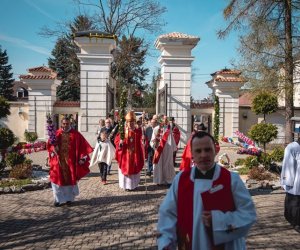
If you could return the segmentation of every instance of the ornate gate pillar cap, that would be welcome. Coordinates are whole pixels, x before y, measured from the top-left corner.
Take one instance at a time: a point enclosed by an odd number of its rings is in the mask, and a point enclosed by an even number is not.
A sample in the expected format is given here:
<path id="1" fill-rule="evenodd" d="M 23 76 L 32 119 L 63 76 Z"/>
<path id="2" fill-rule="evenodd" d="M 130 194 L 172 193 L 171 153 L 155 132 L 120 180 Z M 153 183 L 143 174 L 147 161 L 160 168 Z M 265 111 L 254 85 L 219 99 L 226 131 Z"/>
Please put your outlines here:
<path id="1" fill-rule="evenodd" d="M 86 30 L 88 31 L 83 31 L 75 32 L 73 35 L 74 39 L 76 37 L 80 37 L 97 38 L 101 38 L 112 39 L 117 40 L 117 36 L 113 34 L 106 33 L 98 30 Z"/>

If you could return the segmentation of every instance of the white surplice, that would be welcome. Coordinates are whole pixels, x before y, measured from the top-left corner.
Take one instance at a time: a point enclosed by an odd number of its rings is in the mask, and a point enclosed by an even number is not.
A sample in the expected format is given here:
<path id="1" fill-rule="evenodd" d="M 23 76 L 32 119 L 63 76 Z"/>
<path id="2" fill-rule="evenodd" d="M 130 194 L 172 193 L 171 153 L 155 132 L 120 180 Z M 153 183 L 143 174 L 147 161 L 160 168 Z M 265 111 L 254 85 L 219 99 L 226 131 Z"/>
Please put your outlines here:
<path id="1" fill-rule="evenodd" d="M 57 202 L 61 204 L 65 203 L 69 201 L 73 202 L 75 200 L 75 196 L 77 196 L 79 195 L 79 191 L 78 184 L 75 185 L 63 186 L 56 185 L 55 183 L 51 182 L 52 189 L 55 202 Z"/>
<path id="2" fill-rule="evenodd" d="M 293 142 L 289 144 L 288 144 L 286 148 L 285 149 L 281 175 L 281 184 L 285 190 L 287 192 L 294 195 L 300 195 L 300 146 L 298 142 Z"/>
<path id="3" fill-rule="evenodd" d="M 243 182 L 237 173 L 231 172 L 231 188 L 236 209 L 235 211 L 223 213 L 222 211 L 216 210 L 211 211 L 212 213 L 212 222 L 214 243 L 217 245 L 225 243 L 225 250 L 241 250 L 246 249 L 245 238 L 250 228 L 256 219 L 255 207 L 251 197 Z M 158 249 L 162 249 L 170 244 L 171 244 L 171 249 L 176 249 L 177 245 L 176 225 L 177 223 L 177 202 L 178 184 L 179 178 L 182 172 L 180 172 L 175 178 L 168 192 L 159 209 L 158 232 L 161 235 L 158 239 Z M 195 168 L 192 168 L 190 178 L 194 183 L 193 228 L 193 240 L 192 249 L 197 250 L 211 250 L 210 241 L 208 237 L 201 217 L 203 210 L 201 195 L 201 193 L 211 189 L 213 181 L 219 177 L 220 173 L 220 166 L 216 164 L 214 175 L 212 180 L 206 179 L 194 179 Z M 229 231 L 229 230 L 232 226 L 235 230 Z"/>
<path id="4" fill-rule="evenodd" d="M 172 131 L 170 129 L 169 137 L 168 135 L 167 141 L 164 147 L 158 162 L 157 164 L 153 164 L 153 182 L 157 184 L 171 184 L 176 174 L 174 167 L 173 156 L 173 154 L 177 149 L 176 143 L 174 139 Z M 159 126 L 156 126 L 153 130 L 152 137 L 150 143 L 150 145 L 153 149 L 156 136 L 158 132 Z M 163 137 L 163 135 L 166 131 L 167 129 L 166 128 L 162 128 L 162 132 L 161 137 Z"/>
<path id="5" fill-rule="evenodd" d="M 110 166 L 113 158 L 115 157 L 115 148 L 110 141 L 110 140 L 106 139 L 108 140 L 101 142 L 103 141 L 96 142 L 96 143 L 91 159 L 90 163 L 90 167 L 98 163 L 103 162 Z"/>
<path id="6" fill-rule="evenodd" d="M 122 189 L 127 190 L 125 189 L 133 190 L 137 188 L 139 184 L 140 180 L 140 173 L 136 174 L 132 174 L 128 176 L 125 176 L 122 172 L 120 168 L 118 168 L 119 180 L 119 187 Z"/>

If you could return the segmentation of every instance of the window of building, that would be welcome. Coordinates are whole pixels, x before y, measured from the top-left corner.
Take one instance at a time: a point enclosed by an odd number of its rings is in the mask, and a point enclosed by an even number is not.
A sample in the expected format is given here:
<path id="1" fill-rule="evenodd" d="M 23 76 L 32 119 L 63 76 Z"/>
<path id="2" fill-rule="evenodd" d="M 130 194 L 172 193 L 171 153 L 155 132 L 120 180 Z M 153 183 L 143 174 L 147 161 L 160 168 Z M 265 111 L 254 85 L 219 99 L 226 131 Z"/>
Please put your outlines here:
<path id="1" fill-rule="evenodd" d="M 28 97 L 28 91 L 25 89 L 21 87 L 17 89 L 17 98 L 23 98 Z"/>

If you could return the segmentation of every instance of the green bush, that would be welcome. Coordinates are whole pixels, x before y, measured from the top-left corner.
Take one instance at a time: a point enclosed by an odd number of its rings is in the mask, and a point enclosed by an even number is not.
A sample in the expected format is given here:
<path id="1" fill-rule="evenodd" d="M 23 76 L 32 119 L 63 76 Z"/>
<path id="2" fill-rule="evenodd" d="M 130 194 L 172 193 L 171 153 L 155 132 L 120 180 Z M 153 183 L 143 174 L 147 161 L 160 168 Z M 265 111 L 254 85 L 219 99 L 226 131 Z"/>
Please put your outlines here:
<path id="1" fill-rule="evenodd" d="M 1 161 L 0 164 L 0 173 L 4 170 L 6 166 L 5 161 Z"/>
<path id="2" fill-rule="evenodd" d="M 10 109 L 10 105 L 7 99 L 6 99 L 2 96 L 0 96 L 0 119 L 2 118 L 6 118 L 7 116 L 11 114 Z"/>
<path id="3" fill-rule="evenodd" d="M 249 137 L 256 142 L 263 145 L 264 148 L 264 152 L 266 152 L 266 144 L 277 138 L 278 131 L 277 126 L 269 123 L 258 123 L 260 124 L 253 125 L 248 133 Z"/>
<path id="4" fill-rule="evenodd" d="M 243 167 L 239 169 L 238 168 L 238 173 L 241 175 L 248 175 L 250 171 L 251 170 L 247 167 Z"/>
<path id="5" fill-rule="evenodd" d="M 270 159 L 271 157 L 272 162 L 279 162 L 283 161 L 284 155 L 284 148 L 279 146 L 278 146 L 274 148 L 270 154 Z"/>
<path id="6" fill-rule="evenodd" d="M 0 144 L 0 149 L 6 150 L 9 147 L 13 145 L 15 141 L 15 137 L 13 133 L 10 129 L 1 127 L 3 128 L 0 128 L 0 139 L 1 137 Z"/>
<path id="7" fill-rule="evenodd" d="M 24 164 L 31 165 L 32 165 L 33 161 L 30 159 L 26 158 L 24 162 Z"/>
<path id="8" fill-rule="evenodd" d="M 25 160 L 26 159 L 24 155 L 16 153 L 17 152 L 11 152 L 6 155 L 5 160 L 7 166 L 13 167 L 19 164 L 22 164 Z"/>
<path id="9" fill-rule="evenodd" d="M 31 177 L 32 175 L 32 166 L 31 164 L 27 164 L 23 163 L 24 164 L 19 164 L 15 166 L 14 166 L 10 172 L 9 176 L 10 178 L 21 179 L 26 179 Z"/>
<path id="10" fill-rule="evenodd" d="M 258 157 L 256 156 L 250 156 L 246 158 L 245 157 L 244 163 L 245 167 L 249 168 L 250 170 L 252 167 L 256 167 L 259 166 L 260 162 L 259 164 Z"/>
<path id="11" fill-rule="evenodd" d="M 272 175 L 263 168 L 259 167 L 252 167 L 254 168 L 250 169 L 249 174 L 248 174 L 250 179 L 259 180 L 273 180 L 273 179 Z"/>
<path id="12" fill-rule="evenodd" d="M 267 169 L 269 169 L 271 162 L 271 158 L 269 154 L 267 153 L 262 153 L 258 158 L 259 163 L 260 163 Z"/>
<path id="13" fill-rule="evenodd" d="M 21 187 L 28 184 L 32 184 L 33 183 L 31 179 L 27 179 L 17 180 L 9 179 L 11 180 L 1 180 L 0 183 L 0 187 L 8 187 L 12 186 Z"/>
<path id="14" fill-rule="evenodd" d="M 38 136 L 36 132 L 31 132 L 25 131 L 24 134 L 25 140 L 28 142 L 33 142 L 37 140 Z"/>
<path id="15" fill-rule="evenodd" d="M 234 165 L 236 166 L 240 166 L 245 164 L 245 159 L 239 158 L 235 161 Z"/>

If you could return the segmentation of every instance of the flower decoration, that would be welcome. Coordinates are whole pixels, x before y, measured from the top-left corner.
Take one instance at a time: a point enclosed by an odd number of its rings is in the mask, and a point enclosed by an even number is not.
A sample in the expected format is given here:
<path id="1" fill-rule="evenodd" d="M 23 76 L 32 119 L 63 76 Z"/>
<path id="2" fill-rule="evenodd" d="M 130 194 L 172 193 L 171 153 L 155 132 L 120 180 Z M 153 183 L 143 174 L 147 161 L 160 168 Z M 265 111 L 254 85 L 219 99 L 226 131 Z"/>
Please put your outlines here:
<path id="1" fill-rule="evenodd" d="M 56 130 L 54 125 L 50 114 L 48 114 L 47 117 L 47 128 L 49 139 L 50 144 L 55 146 L 56 144 L 57 146 Z"/>

